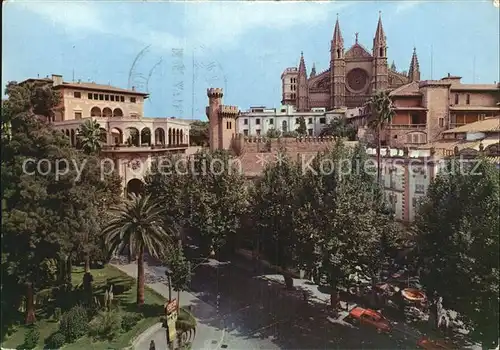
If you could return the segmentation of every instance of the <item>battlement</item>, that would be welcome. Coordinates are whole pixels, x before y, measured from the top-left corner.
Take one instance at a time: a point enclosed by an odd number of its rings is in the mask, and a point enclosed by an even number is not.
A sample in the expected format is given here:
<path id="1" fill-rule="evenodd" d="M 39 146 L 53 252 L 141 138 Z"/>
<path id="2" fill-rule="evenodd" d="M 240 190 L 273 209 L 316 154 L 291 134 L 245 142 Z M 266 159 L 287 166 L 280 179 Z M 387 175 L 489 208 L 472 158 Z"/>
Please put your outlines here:
<path id="1" fill-rule="evenodd" d="M 222 98 L 223 96 L 223 89 L 221 88 L 208 88 L 207 91 L 207 96 L 210 98 Z"/>
<path id="2" fill-rule="evenodd" d="M 301 137 L 291 138 L 287 138 L 271 139 L 263 137 L 256 136 L 254 137 L 244 137 L 244 143 L 262 143 L 269 142 L 279 144 L 284 144 L 297 142 L 306 143 L 332 143 L 337 141 L 339 139 L 332 136 L 320 137 L 307 136 Z"/>
<path id="3" fill-rule="evenodd" d="M 236 117 L 239 113 L 239 109 L 237 106 L 227 105 L 221 105 L 219 111 L 224 117 Z"/>

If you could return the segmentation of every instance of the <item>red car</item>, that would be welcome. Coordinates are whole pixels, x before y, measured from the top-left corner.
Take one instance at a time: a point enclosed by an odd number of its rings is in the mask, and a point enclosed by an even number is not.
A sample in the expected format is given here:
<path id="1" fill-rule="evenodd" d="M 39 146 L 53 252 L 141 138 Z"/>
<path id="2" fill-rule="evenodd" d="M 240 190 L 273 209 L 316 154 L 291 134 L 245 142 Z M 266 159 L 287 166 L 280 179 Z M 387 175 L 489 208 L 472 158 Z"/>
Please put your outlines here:
<path id="1" fill-rule="evenodd" d="M 425 338 L 421 338 L 417 343 L 418 347 L 423 349 L 434 350 L 451 350 L 455 348 L 451 345 L 443 341 L 437 340 L 432 340 Z"/>
<path id="2" fill-rule="evenodd" d="M 359 307 L 355 307 L 350 311 L 349 315 L 354 322 L 362 325 L 366 325 L 374 328 L 380 333 L 389 333 L 392 329 L 391 323 L 384 316 L 378 312 L 370 309 L 366 309 Z"/>

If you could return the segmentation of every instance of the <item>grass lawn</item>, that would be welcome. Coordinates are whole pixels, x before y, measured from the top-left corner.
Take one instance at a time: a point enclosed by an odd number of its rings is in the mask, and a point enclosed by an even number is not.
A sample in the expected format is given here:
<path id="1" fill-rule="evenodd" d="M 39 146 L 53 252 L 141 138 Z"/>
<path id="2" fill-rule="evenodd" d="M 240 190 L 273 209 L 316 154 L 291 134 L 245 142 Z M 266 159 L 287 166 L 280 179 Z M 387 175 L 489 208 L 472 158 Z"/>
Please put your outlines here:
<path id="1" fill-rule="evenodd" d="M 126 333 L 122 333 L 115 339 L 111 342 L 94 342 L 87 336 L 80 339 L 76 342 L 72 344 L 67 344 L 62 348 L 67 349 L 122 349 L 131 345 L 132 340 L 148 328 L 158 322 L 163 311 L 163 307 L 165 300 L 161 295 L 148 288 L 145 288 L 145 304 L 142 310 L 144 317 L 136 326 Z M 135 280 L 119 270 L 108 265 L 101 269 L 96 269 L 91 271 L 94 278 L 94 295 L 98 295 L 104 293 L 105 287 L 107 282 L 112 282 L 114 285 L 114 291 L 115 299 L 119 301 L 119 305 L 122 312 L 137 312 L 136 299 L 136 285 Z M 51 334 L 58 330 L 58 323 L 53 320 L 42 310 L 37 310 L 37 323 L 41 335 L 37 349 L 43 349 L 44 340 Z M 27 330 L 24 326 L 19 326 L 12 335 L 2 342 L 2 347 L 7 348 L 15 348 L 23 344 L 24 340 L 24 336 Z M 82 267 L 75 267 L 72 273 L 72 282 L 74 286 L 81 284 L 84 273 Z"/>

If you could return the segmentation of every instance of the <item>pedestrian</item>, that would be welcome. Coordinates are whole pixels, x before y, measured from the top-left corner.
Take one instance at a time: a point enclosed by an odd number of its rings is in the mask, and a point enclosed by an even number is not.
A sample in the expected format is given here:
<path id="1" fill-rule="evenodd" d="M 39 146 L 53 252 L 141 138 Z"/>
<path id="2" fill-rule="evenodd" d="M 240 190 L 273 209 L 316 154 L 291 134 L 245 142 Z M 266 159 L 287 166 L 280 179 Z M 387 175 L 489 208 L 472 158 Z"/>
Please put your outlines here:
<path id="1" fill-rule="evenodd" d="M 149 350 L 155 350 L 155 344 L 154 340 L 151 340 L 149 347 Z"/>

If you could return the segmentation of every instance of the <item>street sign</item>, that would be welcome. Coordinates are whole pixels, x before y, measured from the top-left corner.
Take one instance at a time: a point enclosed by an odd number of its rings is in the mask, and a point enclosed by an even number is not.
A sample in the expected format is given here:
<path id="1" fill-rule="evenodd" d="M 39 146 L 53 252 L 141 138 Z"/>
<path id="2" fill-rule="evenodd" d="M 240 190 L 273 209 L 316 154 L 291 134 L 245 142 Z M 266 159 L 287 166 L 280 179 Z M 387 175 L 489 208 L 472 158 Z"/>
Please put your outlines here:
<path id="1" fill-rule="evenodd" d="M 178 315 L 177 308 L 178 303 L 176 299 L 172 300 L 172 301 L 165 304 L 165 313 L 167 320 L 167 334 L 168 340 L 167 338 L 168 343 L 172 343 L 175 341 L 176 335 L 176 323 Z"/>

